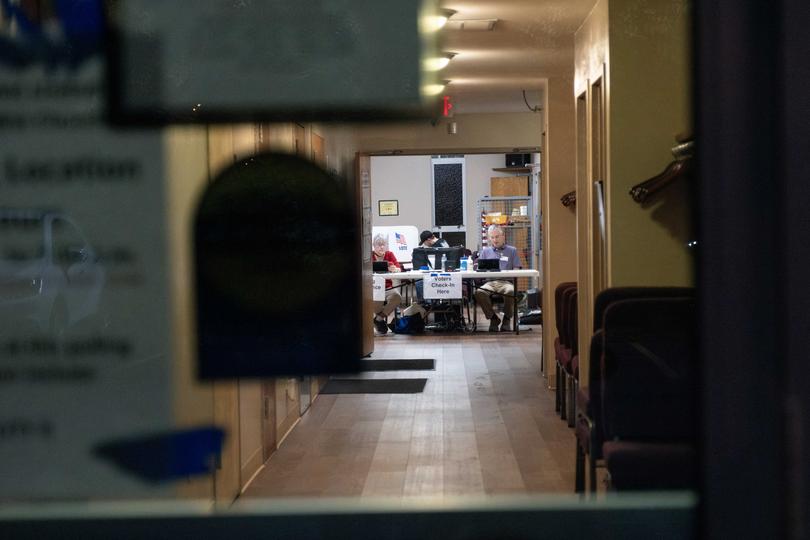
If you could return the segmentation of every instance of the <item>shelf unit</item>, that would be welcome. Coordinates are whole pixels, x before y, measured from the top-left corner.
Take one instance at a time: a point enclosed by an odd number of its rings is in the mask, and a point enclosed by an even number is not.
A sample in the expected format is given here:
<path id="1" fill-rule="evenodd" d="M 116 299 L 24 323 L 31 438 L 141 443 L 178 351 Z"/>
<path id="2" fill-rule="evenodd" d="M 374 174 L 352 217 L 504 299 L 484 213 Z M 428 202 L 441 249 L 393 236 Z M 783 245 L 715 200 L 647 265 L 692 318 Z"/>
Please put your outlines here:
<path id="1" fill-rule="evenodd" d="M 499 221 L 495 214 L 499 214 L 506 223 L 498 223 L 504 230 L 507 244 L 516 247 L 524 268 L 534 269 L 535 235 L 536 228 L 533 221 L 531 196 L 512 196 L 508 197 L 484 197 L 478 200 L 478 211 L 480 218 L 480 232 L 478 248 L 479 251 L 488 245 L 487 234 L 487 229 L 490 224 Z M 520 278 L 518 282 L 518 289 L 524 291 L 536 285 L 534 278 Z"/>

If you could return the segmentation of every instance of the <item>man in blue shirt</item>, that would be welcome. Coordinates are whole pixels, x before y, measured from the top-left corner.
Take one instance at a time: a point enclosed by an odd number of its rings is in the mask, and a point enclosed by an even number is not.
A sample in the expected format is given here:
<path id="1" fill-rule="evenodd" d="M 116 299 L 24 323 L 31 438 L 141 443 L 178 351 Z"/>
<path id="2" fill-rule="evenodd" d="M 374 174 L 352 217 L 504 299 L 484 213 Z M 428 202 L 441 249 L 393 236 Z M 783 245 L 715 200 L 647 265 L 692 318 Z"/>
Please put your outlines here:
<path id="1" fill-rule="evenodd" d="M 503 281 L 490 281 L 475 291 L 475 297 L 477 304 L 481 306 L 486 318 L 490 321 L 489 332 L 497 332 L 500 324 L 500 331 L 511 331 L 511 318 L 514 308 L 514 288 L 511 282 Z M 503 229 L 496 225 L 492 225 L 487 229 L 489 245 L 483 248 L 478 259 L 500 259 L 500 270 L 509 270 L 521 268 L 521 263 L 516 248 L 505 243 L 505 235 Z M 504 296 L 504 306 L 503 323 L 495 313 L 493 309 L 490 295 L 494 293 Z"/>

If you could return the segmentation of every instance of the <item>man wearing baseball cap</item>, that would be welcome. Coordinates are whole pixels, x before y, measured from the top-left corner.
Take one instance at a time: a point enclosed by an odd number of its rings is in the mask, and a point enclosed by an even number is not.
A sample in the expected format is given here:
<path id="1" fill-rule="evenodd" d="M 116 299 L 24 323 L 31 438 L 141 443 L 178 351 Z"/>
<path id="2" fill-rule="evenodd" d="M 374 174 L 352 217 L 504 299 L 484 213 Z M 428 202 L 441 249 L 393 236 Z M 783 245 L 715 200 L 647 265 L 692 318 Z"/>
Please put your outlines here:
<path id="1" fill-rule="evenodd" d="M 420 246 L 429 247 L 449 247 L 446 241 L 443 239 L 436 237 L 434 233 L 428 230 L 423 230 L 420 235 Z"/>

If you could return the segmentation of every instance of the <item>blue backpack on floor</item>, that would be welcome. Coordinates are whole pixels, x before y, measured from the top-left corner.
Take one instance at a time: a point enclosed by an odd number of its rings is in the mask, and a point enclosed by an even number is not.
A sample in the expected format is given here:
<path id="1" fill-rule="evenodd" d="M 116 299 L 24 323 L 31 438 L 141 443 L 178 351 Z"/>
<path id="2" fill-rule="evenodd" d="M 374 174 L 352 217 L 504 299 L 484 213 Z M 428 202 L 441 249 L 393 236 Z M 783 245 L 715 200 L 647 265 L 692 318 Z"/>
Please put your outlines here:
<path id="1" fill-rule="evenodd" d="M 414 314 L 416 315 L 403 316 L 396 320 L 393 330 L 394 333 L 399 334 L 420 334 L 424 332 L 425 326 L 423 317 L 419 314 Z"/>

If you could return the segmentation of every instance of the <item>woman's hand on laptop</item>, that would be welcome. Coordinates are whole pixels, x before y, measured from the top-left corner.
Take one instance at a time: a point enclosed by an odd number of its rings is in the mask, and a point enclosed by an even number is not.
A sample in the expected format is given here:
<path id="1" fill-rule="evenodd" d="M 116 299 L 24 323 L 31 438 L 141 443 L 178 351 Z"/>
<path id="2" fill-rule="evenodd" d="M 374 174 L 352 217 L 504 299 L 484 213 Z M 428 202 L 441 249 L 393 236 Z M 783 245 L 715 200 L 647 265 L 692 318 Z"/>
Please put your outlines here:
<path id="1" fill-rule="evenodd" d="M 392 264 L 389 264 L 388 267 L 388 271 L 391 273 L 400 272 L 400 268 L 396 265 Z"/>

